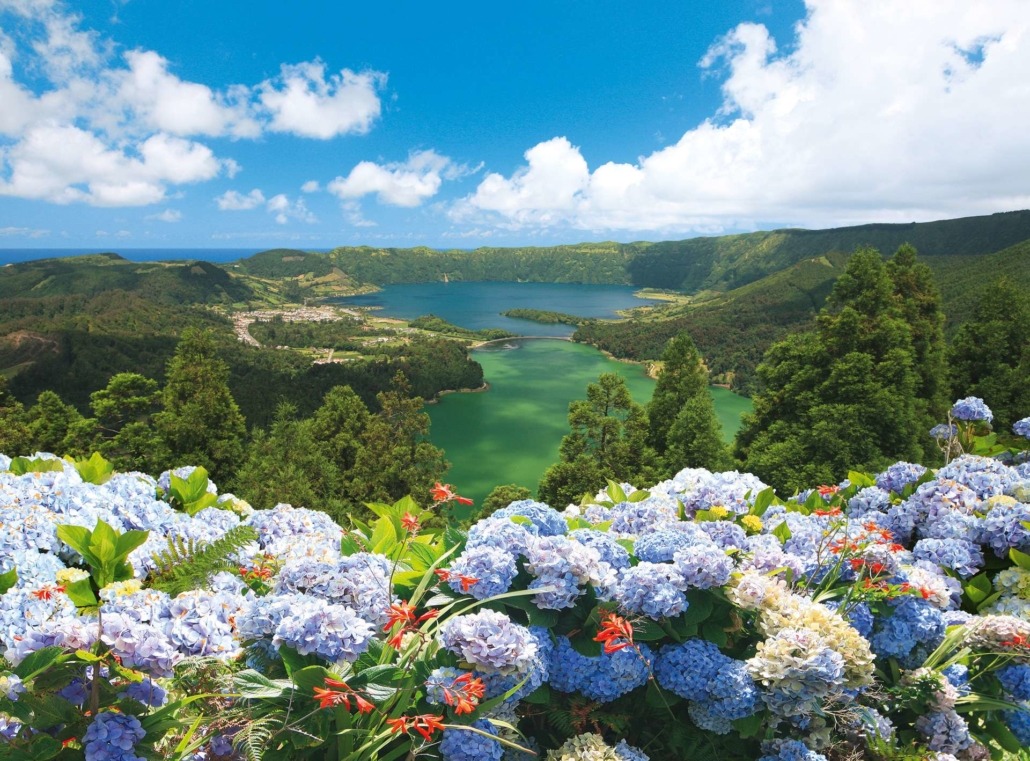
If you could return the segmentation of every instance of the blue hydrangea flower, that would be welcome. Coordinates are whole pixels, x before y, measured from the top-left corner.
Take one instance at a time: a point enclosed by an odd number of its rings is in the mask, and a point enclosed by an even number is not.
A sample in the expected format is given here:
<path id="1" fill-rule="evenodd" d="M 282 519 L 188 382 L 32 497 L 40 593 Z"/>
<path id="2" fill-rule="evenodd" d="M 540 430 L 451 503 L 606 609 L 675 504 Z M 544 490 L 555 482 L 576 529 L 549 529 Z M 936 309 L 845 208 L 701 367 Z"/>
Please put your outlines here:
<path id="1" fill-rule="evenodd" d="M 315 654 L 331 662 L 347 661 L 352 663 L 366 650 L 375 633 L 373 626 L 350 608 L 341 605 L 327 604 L 321 600 L 313 599 L 310 603 L 298 609 L 291 610 L 282 618 L 275 631 L 273 642 L 276 646 L 285 645 L 292 647 L 301 655 Z"/>
<path id="2" fill-rule="evenodd" d="M 668 528 L 662 528 L 645 534 L 637 539 L 634 546 L 634 553 L 639 560 L 654 563 L 670 562 L 677 551 L 701 542 L 711 544 L 710 540 L 700 527 L 693 523 L 682 523 L 676 525 L 676 529 Z M 681 527 L 688 530 L 679 530 Z"/>
<path id="3" fill-rule="evenodd" d="M 1030 417 L 1026 417 L 1013 424 L 1012 429 L 1016 435 L 1030 439 Z"/>
<path id="4" fill-rule="evenodd" d="M 852 498 L 848 500 L 848 512 L 854 517 L 860 517 L 870 512 L 882 512 L 891 507 L 891 495 L 878 486 L 867 486 L 863 489 L 859 489 Z"/>
<path id="5" fill-rule="evenodd" d="M 723 586 L 728 582 L 734 569 L 734 562 L 723 550 L 713 543 L 706 545 L 698 544 L 686 547 L 676 552 L 674 558 L 674 565 L 688 587 L 703 589 Z"/>
<path id="6" fill-rule="evenodd" d="M 547 668 L 551 687 L 562 692 L 578 692 L 591 699 L 602 703 L 610 702 L 644 685 L 648 681 L 653 653 L 646 645 L 638 645 L 634 648 L 625 648 L 610 654 L 588 657 L 577 652 L 566 637 L 559 637 Z"/>
<path id="7" fill-rule="evenodd" d="M 970 396 L 955 402 L 951 410 L 950 414 L 953 419 L 964 421 L 985 421 L 989 423 L 993 418 L 993 414 L 981 398 Z"/>
<path id="8" fill-rule="evenodd" d="M 1018 701 L 1025 701 L 1030 700 L 1030 665 L 1021 663 L 1008 665 L 998 670 L 996 674 L 1004 689 Z"/>
<path id="9" fill-rule="evenodd" d="M 649 756 L 638 748 L 627 744 L 625 740 L 621 740 L 614 748 L 614 752 L 620 761 L 650 761 Z"/>
<path id="10" fill-rule="evenodd" d="M 929 602 L 919 597 L 905 597 L 896 602 L 891 613 L 879 619 L 870 641 L 873 651 L 881 657 L 897 657 L 904 668 L 916 668 L 943 640 L 946 626 L 945 620 L 940 611 Z"/>
<path id="11" fill-rule="evenodd" d="M 483 600 L 507 592 L 517 573 L 515 557 L 506 551 L 487 545 L 482 545 L 465 550 L 451 565 L 449 569 L 452 575 L 450 585 L 455 592 L 466 593 L 479 600 Z M 473 577 L 478 580 L 466 589 L 457 576 Z"/>
<path id="12" fill-rule="evenodd" d="M 876 486 L 887 492 L 892 492 L 900 494 L 906 486 L 916 482 L 925 474 L 927 469 L 923 465 L 905 462 L 897 462 L 876 476 Z"/>
<path id="13" fill-rule="evenodd" d="M 995 458 L 964 454 L 937 471 L 938 481 L 954 481 L 971 489 L 979 498 L 983 499 L 1004 494 L 1018 481 L 1018 473 Z"/>
<path id="14" fill-rule="evenodd" d="M 593 529 L 577 529 L 569 534 L 570 538 L 586 546 L 598 550 L 601 562 L 606 563 L 613 569 L 617 570 L 629 567 L 631 563 L 629 551 L 607 533 Z"/>
<path id="15" fill-rule="evenodd" d="M 706 521 L 698 525 L 722 550 L 733 549 L 741 549 L 745 547 L 747 536 L 745 531 L 741 526 L 727 520 Z"/>
<path id="16" fill-rule="evenodd" d="M 916 719 L 915 727 L 927 740 L 926 744 L 929 749 L 938 752 L 956 754 L 973 745 L 973 739 L 970 735 L 968 725 L 964 719 L 953 710 L 947 710 L 921 715 Z"/>
<path id="17" fill-rule="evenodd" d="M 844 698 L 845 662 L 841 654 L 828 645 L 821 635 L 809 629 L 785 628 L 758 645 L 758 653 L 747 662 L 750 674 L 763 688 L 763 700 L 771 712 L 784 717 L 809 714 L 820 709 L 823 701 Z"/>
<path id="18" fill-rule="evenodd" d="M 497 611 L 483 610 L 449 619 L 440 627 L 438 636 L 442 646 L 455 654 L 463 661 L 484 672 L 525 673 L 537 651 L 537 645 L 531 633 L 527 628 L 515 623 L 507 616 Z"/>
<path id="19" fill-rule="evenodd" d="M 531 500 L 520 500 L 509 504 L 509 505 L 494 512 L 491 517 L 502 518 L 510 518 L 514 516 L 521 516 L 529 519 L 536 529 L 536 533 L 540 536 L 554 536 L 568 534 L 568 526 L 562 514 L 545 504 Z"/>
<path id="20" fill-rule="evenodd" d="M 919 540 L 913 547 L 913 555 L 918 560 L 925 560 L 942 567 L 956 571 L 961 577 L 968 578 L 976 574 L 983 565 L 984 559 L 979 547 L 968 541 L 955 538 L 947 540 L 941 539 L 928 538 Z"/>
<path id="21" fill-rule="evenodd" d="M 136 745 L 146 734 L 137 717 L 115 712 L 105 712 L 97 715 L 82 738 L 86 761 L 145 761 L 133 752 Z"/>
<path id="22" fill-rule="evenodd" d="M 1024 524 L 1030 520 L 1030 504 L 1015 502 L 998 504 L 991 508 L 982 521 L 982 541 L 990 546 L 998 557 L 1006 558 L 1013 547 L 1025 552 L 1030 550 L 1030 530 Z"/>
<path id="23" fill-rule="evenodd" d="M 930 429 L 929 435 L 939 442 L 949 440 L 958 436 L 958 427 L 952 424 L 938 424 Z"/>
<path id="24" fill-rule="evenodd" d="M 655 620 L 665 617 L 672 618 L 685 611 L 688 606 L 686 597 L 682 590 L 686 588 L 686 583 L 679 571 L 673 565 L 642 562 L 635 566 L 624 569 L 619 572 L 613 596 L 621 609 L 626 612 L 646 615 Z"/>
<path id="25" fill-rule="evenodd" d="M 667 645 L 662 648 L 655 662 L 655 676 L 662 687 L 685 699 L 695 701 L 705 701 L 710 695 L 709 684 L 714 680 L 720 669 L 732 660 L 721 652 L 714 643 L 700 638 L 693 638 L 679 644 Z"/>
<path id="26" fill-rule="evenodd" d="M 532 599 L 538 608 L 557 610 L 573 607 L 580 596 L 585 593 L 585 585 L 592 580 L 599 580 L 606 572 L 599 565 L 600 554 L 597 550 L 563 536 L 552 536 L 538 538 L 526 550 L 526 570 L 536 577 L 529 585 L 528 589 L 541 590 Z"/>
<path id="27" fill-rule="evenodd" d="M 26 689 L 21 679 L 14 673 L 4 675 L 0 675 L 0 695 L 3 695 L 8 700 L 13 701 L 17 701 L 19 696 L 24 693 Z"/>
<path id="28" fill-rule="evenodd" d="M 802 742 L 788 739 L 763 742 L 762 747 L 762 755 L 758 761 L 827 761 L 825 756 L 810 749 Z"/>
<path id="29" fill-rule="evenodd" d="M 639 502 L 624 502 L 617 504 L 610 509 L 611 523 L 610 531 L 615 534 L 633 537 L 643 536 L 651 532 L 678 522 L 678 508 L 675 499 L 657 496 L 653 496 Z"/>
<path id="30" fill-rule="evenodd" d="M 1024 746 L 1030 747 L 1030 703 L 1025 702 L 1021 704 L 1020 708 L 1004 711 L 1003 715 L 1005 722 L 1008 727 Z"/>
<path id="31" fill-rule="evenodd" d="M 443 731 L 443 738 L 440 744 L 440 754 L 444 761 L 501 761 L 503 754 L 503 747 L 500 743 L 481 734 L 456 727 L 449 727 Z M 497 731 L 492 723 L 484 719 L 480 719 L 471 725 L 475 728 L 496 736 Z"/>
<path id="32" fill-rule="evenodd" d="M 167 698 L 167 693 L 165 689 L 148 677 L 142 681 L 128 685 L 119 695 L 120 699 L 128 698 L 153 707 L 163 706 Z"/>
<path id="33" fill-rule="evenodd" d="M 524 553 L 539 531 L 534 524 L 522 524 L 516 523 L 505 517 L 491 516 L 478 522 L 469 529 L 466 544 L 466 550 L 482 546 L 490 546 L 508 553 L 516 557 Z"/>
<path id="34" fill-rule="evenodd" d="M 954 663 L 945 668 L 941 672 L 952 686 L 955 687 L 959 696 L 964 696 L 970 693 L 969 678 L 969 670 L 966 665 L 959 663 Z"/>

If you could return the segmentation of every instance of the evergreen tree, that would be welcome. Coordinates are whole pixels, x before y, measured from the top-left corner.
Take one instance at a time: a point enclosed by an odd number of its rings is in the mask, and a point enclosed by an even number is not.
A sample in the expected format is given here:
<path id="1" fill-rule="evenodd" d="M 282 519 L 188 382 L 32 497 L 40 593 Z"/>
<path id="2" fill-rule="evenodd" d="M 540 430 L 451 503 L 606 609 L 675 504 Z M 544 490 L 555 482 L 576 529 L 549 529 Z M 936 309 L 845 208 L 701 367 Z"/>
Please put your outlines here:
<path id="1" fill-rule="evenodd" d="M 380 410 L 369 418 L 362 432 L 353 468 L 345 476 L 345 491 L 354 504 L 369 502 L 393 502 L 409 494 L 421 505 L 431 504 L 430 491 L 436 481 L 441 480 L 448 466 L 443 452 L 429 441 L 430 418 L 424 411 L 422 398 L 409 396 L 411 388 L 402 372 L 398 372 L 393 379 L 393 389 L 377 394 Z"/>
<path id="2" fill-rule="evenodd" d="M 917 460 L 921 455 L 926 430 L 915 399 L 919 381 L 910 329 L 899 306 L 890 274 L 878 251 L 867 249 L 856 252 L 839 278 L 812 332 L 794 335 L 770 347 L 757 371 L 764 390 L 754 397 L 754 412 L 746 417 L 735 445 L 745 468 L 786 492 L 813 483 L 833 483 L 844 477 L 849 469 L 877 470 L 896 460 Z"/>
<path id="3" fill-rule="evenodd" d="M 166 383 L 162 393 L 163 409 L 154 416 L 154 424 L 169 451 L 169 464 L 174 466 L 189 465 L 204 466 L 216 481 L 227 478 L 239 465 L 242 456 L 246 430 L 244 419 L 228 387 L 229 368 L 216 354 L 213 337 L 210 332 L 190 328 L 185 331 L 168 366 Z"/>
<path id="4" fill-rule="evenodd" d="M 906 244 L 898 249 L 886 266 L 894 286 L 895 296 L 903 318 L 910 328 L 912 341 L 914 368 L 917 375 L 916 404 L 920 425 L 927 430 L 943 420 L 950 405 L 948 375 L 946 359 L 947 347 L 944 337 L 945 316 L 941 309 L 941 297 L 932 272 L 926 264 L 918 261 L 915 248 Z M 925 437 L 924 455 L 930 457 L 935 453 L 935 447 L 930 437 Z"/>
<path id="5" fill-rule="evenodd" d="M 311 419 L 298 420 L 296 406 L 283 401 L 278 407 L 272 424 L 267 432 L 257 430 L 247 450 L 247 456 L 235 477 L 233 491 L 259 509 L 271 508 L 282 501 L 296 506 L 322 510 L 339 519 L 346 514 L 338 494 L 339 474 L 334 463 L 329 460 L 315 435 Z"/>
<path id="6" fill-rule="evenodd" d="M 607 480 L 626 481 L 653 480 L 655 473 L 655 453 L 647 444 L 648 429 L 647 416 L 643 407 L 633 401 L 623 378 L 615 373 L 606 373 L 587 387 L 587 399 L 570 402 L 568 420 L 571 431 L 562 440 L 559 451 L 560 461 L 548 468 L 538 487 L 538 498 L 554 506 L 563 506 L 603 487 Z"/>
<path id="7" fill-rule="evenodd" d="M 648 442 L 665 464 L 665 471 L 669 475 L 685 467 L 702 467 L 717 471 L 728 465 L 728 453 L 722 438 L 721 426 L 715 415 L 714 405 L 708 386 L 708 372 L 694 343 L 687 333 L 681 333 L 669 341 L 661 357 L 663 364 L 647 413 L 649 423 Z"/>
<path id="8" fill-rule="evenodd" d="M 31 436 L 28 426 L 28 417 L 23 405 L 8 391 L 8 379 L 0 374 L 0 452 L 12 457 L 31 454 Z"/>
<path id="9" fill-rule="evenodd" d="M 354 467 L 360 447 L 360 440 L 370 418 L 369 410 L 359 396 L 348 386 L 335 386 L 324 396 L 322 405 L 316 410 L 311 420 L 312 435 L 327 457 L 335 466 L 340 474 L 346 474 Z"/>
<path id="10" fill-rule="evenodd" d="M 1030 295 L 1005 277 L 983 289 L 969 320 L 963 323 L 955 335 L 949 353 L 951 396 L 956 399 L 972 395 L 983 399 L 994 413 L 994 430 L 1009 432 L 1012 423 L 1030 414 L 1030 300 Z"/>
<path id="11" fill-rule="evenodd" d="M 157 382 L 136 373 L 119 373 L 112 377 L 107 386 L 91 394 L 91 408 L 95 417 L 97 444 L 100 453 L 120 471 L 157 472 L 167 459 L 164 443 L 152 424 L 152 416 L 158 408 L 161 396 Z"/>
<path id="12" fill-rule="evenodd" d="M 79 457 L 87 454 L 91 444 L 92 421 L 87 420 L 72 406 L 66 403 L 53 391 L 48 390 L 40 393 L 35 404 L 28 410 L 27 425 L 32 447 L 40 451 L 50 452 L 62 456 L 68 455 Z"/>

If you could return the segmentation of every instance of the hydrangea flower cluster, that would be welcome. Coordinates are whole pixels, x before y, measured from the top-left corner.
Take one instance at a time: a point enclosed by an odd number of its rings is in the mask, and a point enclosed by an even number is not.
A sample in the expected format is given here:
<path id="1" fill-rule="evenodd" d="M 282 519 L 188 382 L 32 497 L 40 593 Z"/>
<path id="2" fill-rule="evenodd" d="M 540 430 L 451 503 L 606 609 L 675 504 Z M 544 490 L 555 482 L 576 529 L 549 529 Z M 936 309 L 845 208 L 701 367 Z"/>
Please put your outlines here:
<path id="1" fill-rule="evenodd" d="M 586 656 L 575 650 L 567 637 L 559 636 L 549 663 L 549 685 L 559 691 L 569 693 L 578 692 L 593 700 L 604 703 L 610 702 L 644 685 L 649 677 L 653 654 L 647 646 L 639 645 L 635 648 L 625 648 L 610 654 L 601 653 L 597 656 Z"/>
<path id="2" fill-rule="evenodd" d="M 527 628 L 513 622 L 504 614 L 490 609 L 477 612 L 448 619 L 440 628 L 438 637 L 442 646 L 476 669 L 488 673 L 498 672 L 504 674 L 526 673 L 531 667 L 531 662 L 537 651 L 537 643 Z"/>
<path id="3" fill-rule="evenodd" d="M 746 664 L 721 653 L 713 643 L 702 639 L 689 639 L 682 644 L 664 646 L 655 662 L 654 674 L 662 687 L 689 701 L 689 713 L 694 722 L 703 729 L 721 734 L 731 732 L 733 720 L 750 716 L 762 707 L 762 700 Z"/>
<path id="4" fill-rule="evenodd" d="M 962 421 L 984 421 L 989 423 L 993 418 L 993 414 L 989 408 L 981 398 L 970 396 L 955 402 L 950 412 L 951 418 Z"/>
<path id="5" fill-rule="evenodd" d="M 138 718 L 134 716 L 113 712 L 105 712 L 99 714 L 90 725 L 82 739 L 86 761 L 145 761 L 133 752 L 137 744 L 146 734 Z"/>

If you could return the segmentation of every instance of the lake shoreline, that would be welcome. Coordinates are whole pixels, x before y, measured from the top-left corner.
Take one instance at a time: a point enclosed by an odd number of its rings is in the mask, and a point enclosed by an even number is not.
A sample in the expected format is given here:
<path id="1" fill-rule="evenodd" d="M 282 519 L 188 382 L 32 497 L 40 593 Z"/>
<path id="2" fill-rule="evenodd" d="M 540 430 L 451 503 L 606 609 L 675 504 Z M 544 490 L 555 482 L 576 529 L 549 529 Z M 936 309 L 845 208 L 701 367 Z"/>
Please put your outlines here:
<path id="1" fill-rule="evenodd" d="M 464 394 L 483 393 L 490 390 L 490 383 L 484 380 L 484 383 L 479 387 L 471 389 L 445 389 L 438 391 L 434 397 L 425 401 L 425 404 L 437 404 L 442 396 L 450 394 Z"/>

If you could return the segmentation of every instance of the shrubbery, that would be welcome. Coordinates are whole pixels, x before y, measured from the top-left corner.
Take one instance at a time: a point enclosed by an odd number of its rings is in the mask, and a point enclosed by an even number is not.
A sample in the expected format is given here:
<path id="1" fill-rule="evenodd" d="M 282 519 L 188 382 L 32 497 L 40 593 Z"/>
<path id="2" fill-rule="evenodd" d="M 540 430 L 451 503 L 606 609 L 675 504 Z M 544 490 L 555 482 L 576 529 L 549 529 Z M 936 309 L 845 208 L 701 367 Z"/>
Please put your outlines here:
<path id="1" fill-rule="evenodd" d="M 688 469 L 646 490 L 615 482 L 593 499 L 560 512 L 534 500 L 515 501 L 468 529 L 423 529 L 457 495 L 443 484 L 433 490 L 434 510 L 421 510 L 411 499 L 369 506 L 376 519 L 343 529 L 323 513 L 283 505 L 261 512 L 215 487 L 200 468 L 162 474 L 114 473 L 98 458 L 73 463 L 47 455 L 0 460 L 0 646 L 0 759 L 179 759 L 501 759 L 608 760 L 673 759 L 975 759 L 1017 751 L 1030 743 L 1030 469 L 1017 440 L 990 435 L 982 402 L 962 399 L 938 435 L 948 463 L 935 471 L 906 462 L 782 499 L 751 474 Z M 1015 425 L 1018 437 L 1030 433 L 1030 418 Z"/>

